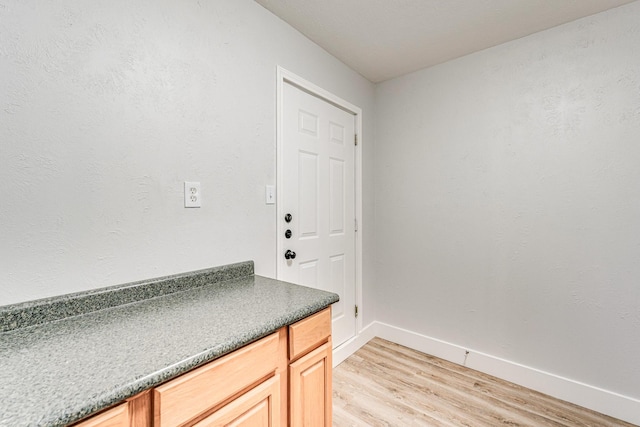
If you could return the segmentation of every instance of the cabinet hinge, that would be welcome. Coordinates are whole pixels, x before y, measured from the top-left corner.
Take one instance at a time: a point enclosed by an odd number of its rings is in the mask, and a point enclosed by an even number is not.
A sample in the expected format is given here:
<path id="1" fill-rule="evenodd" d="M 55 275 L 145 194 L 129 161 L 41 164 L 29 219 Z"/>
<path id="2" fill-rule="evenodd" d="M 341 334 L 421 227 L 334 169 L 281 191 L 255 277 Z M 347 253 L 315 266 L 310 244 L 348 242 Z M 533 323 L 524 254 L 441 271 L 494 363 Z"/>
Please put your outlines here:
<path id="1" fill-rule="evenodd" d="M 358 144 L 358 135 L 356 134 L 354 134 L 354 142 L 357 147 Z"/>
<path id="2" fill-rule="evenodd" d="M 358 307 L 359 306 L 355 305 L 355 316 L 357 319 L 358 315 Z"/>
<path id="3" fill-rule="evenodd" d="M 358 223 L 357 218 L 354 219 L 355 230 L 357 233 L 358 229 Z"/>

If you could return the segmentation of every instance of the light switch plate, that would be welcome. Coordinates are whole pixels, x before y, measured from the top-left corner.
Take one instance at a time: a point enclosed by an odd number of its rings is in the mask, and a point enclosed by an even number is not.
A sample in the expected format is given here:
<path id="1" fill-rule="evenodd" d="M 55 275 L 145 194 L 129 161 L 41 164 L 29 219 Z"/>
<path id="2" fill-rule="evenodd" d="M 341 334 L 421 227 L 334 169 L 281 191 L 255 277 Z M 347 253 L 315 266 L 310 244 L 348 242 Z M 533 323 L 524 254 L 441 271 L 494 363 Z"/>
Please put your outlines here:
<path id="1" fill-rule="evenodd" d="M 184 181 L 184 204 L 185 208 L 197 208 L 201 207 L 201 186 L 200 182 L 190 182 Z"/>
<path id="2" fill-rule="evenodd" d="M 275 186 L 273 185 L 268 185 L 266 186 L 265 197 L 265 203 L 268 204 L 275 204 Z"/>

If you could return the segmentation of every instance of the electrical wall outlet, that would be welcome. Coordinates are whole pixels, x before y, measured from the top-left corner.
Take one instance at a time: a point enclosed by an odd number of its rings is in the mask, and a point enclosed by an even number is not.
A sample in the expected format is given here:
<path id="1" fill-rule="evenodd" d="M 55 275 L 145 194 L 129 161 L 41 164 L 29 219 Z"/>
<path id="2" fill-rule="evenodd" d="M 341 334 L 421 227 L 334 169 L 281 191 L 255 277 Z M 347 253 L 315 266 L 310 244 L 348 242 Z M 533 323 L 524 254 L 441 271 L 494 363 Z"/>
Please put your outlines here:
<path id="1" fill-rule="evenodd" d="M 197 208 L 201 207 L 201 186 L 200 182 L 188 182 L 184 181 L 184 204 L 185 208 Z"/>

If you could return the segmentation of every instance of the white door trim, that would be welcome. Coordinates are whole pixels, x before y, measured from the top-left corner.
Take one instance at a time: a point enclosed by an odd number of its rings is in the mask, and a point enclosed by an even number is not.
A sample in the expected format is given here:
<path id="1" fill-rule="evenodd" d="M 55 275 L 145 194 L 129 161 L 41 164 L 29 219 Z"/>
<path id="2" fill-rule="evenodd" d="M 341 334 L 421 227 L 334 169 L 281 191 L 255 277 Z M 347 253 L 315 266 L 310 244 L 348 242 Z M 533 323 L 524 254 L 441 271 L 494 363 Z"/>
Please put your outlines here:
<path id="1" fill-rule="evenodd" d="M 362 302 L 362 232 L 363 228 L 362 213 L 362 162 L 361 147 L 363 142 L 362 131 L 362 109 L 283 68 L 278 65 L 277 69 L 276 120 L 276 210 L 277 214 L 276 241 L 276 277 L 281 278 L 279 258 L 284 255 L 284 249 L 280 237 L 284 232 L 283 221 L 279 220 L 286 214 L 283 209 L 282 196 L 280 190 L 283 186 L 283 172 L 280 167 L 283 163 L 284 150 L 283 135 L 283 90 L 285 82 L 291 84 L 346 111 L 355 115 L 355 127 L 358 143 L 355 152 L 355 214 L 358 225 L 358 229 L 356 233 L 355 264 L 355 281 L 356 303 L 359 309 L 358 317 L 356 319 L 356 336 L 362 331 L 362 321 L 364 309 Z"/>

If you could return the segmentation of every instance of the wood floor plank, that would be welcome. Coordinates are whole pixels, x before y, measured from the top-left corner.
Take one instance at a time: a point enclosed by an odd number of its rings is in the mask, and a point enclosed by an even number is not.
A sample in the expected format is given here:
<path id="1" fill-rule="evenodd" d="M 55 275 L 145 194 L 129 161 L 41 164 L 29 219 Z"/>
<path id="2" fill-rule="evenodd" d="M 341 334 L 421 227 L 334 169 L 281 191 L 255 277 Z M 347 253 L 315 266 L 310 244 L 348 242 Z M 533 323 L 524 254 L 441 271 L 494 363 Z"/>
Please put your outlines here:
<path id="1" fill-rule="evenodd" d="M 442 413 L 444 418 L 455 416 L 455 425 L 492 426 L 499 425 L 521 425 L 528 418 L 522 416 L 516 411 L 505 409 L 493 402 L 487 403 L 484 399 L 480 399 L 471 392 L 474 390 L 467 390 L 463 383 L 454 380 L 452 376 L 444 376 L 424 375 L 420 372 L 415 372 L 410 368 L 406 369 L 404 365 L 405 360 L 398 360 L 392 364 L 384 363 L 382 367 L 370 366 L 369 368 L 379 381 L 384 382 L 388 387 L 401 388 L 412 391 L 403 398 L 411 403 L 413 407 L 419 408 L 422 401 L 422 407 L 426 401 L 432 402 L 430 409 Z M 540 418 L 537 425 L 558 427 L 562 424 L 552 423 Z M 429 386 L 424 385 L 428 382 Z"/>
<path id="2" fill-rule="evenodd" d="M 561 407 L 561 411 L 554 410 L 560 401 L 554 401 L 555 405 L 549 405 L 549 396 L 531 390 L 506 381 L 496 382 L 496 378 L 489 375 L 406 348 L 390 342 L 387 347 L 376 346 L 373 341 L 372 348 L 380 347 L 385 351 L 390 351 L 390 356 L 404 358 L 412 358 L 420 362 L 427 363 L 433 367 L 437 366 L 445 371 L 447 375 L 468 377 L 473 383 L 473 390 L 466 388 L 470 392 L 481 391 L 491 398 L 495 398 L 502 401 L 502 404 L 509 405 L 519 410 L 524 408 L 534 414 L 540 415 L 556 421 L 563 425 L 576 425 L 576 423 L 587 423 L 582 425 L 609 426 L 598 414 L 592 411 L 587 412 L 582 408 L 575 405 L 565 405 Z M 464 387 L 464 383 L 459 382 L 457 387 Z M 451 378 L 446 378 L 448 383 Z M 540 423 L 535 425 L 544 425 Z"/>
<path id="3" fill-rule="evenodd" d="M 380 419 L 376 407 L 370 407 L 369 402 L 386 401 L 385 410 L 386 414 L 384 418 L 387 422 L 379 425 L 402 425 L 401 423 L 409 420 L 422 421 L 427 425 L 426 423 L 436 421 L 437 411 L 433 407 L 431 411 L 423 410 L 417 411 L 413 408 L 405 404 L 399 395 L 395 394 L 388 388 L 387 384 L 382 384 L 376 379 L 363 375 L 358 375 L 356 370 L 356 376 L 350 375 L 344 378 L 334 374 L 334 391 L 337 384 L 340 384 L 341 390 L 349 390 L 348 394 L 349 398 L 350 412 L 362 419 L 369 425 L 375 425 Z M 334 397 L 341 398 L 340 394 L 334 392 Z M 362 390 L 367 390 L 367 393 L 361 393 Z"/>
<path id="4" fill-rule="evenodd" d="M 395 360 L 402 360 L 395 365 L 403 365 L 412 360 L 413 364 L 405 365 L 410 369 L 402 371 L 407 375 L 412 375 L 411 369 L 417 370 L 427 362 L 430 369 L 427 379 L 431 388 L 436 390 L 443 400 L 452 400 L 462 410 L 466 408 L 470 411 L 477 412 L 476 418 L 477 422 L 486 410 L 487 419 L 483 420 L 489 425 L 520 424 L 528 420 L 533 421 L 539 426 L 545 426 L 556 427 L 566 425 L 556 420 L 526 409 L 526 399 L 518 398 L 513 387 L 508 387 L 511 383 L 495 385 L 491 393 L 481 393 L 478 389 L 479 384 L 477 376 L 467 374 L 475 371 L 430 356 L 418 354 L 423 357 L 410 357 L 416 354 L 403 354 L 398 351 L 398 345 L 384 349 L 386 353 L 377 353 L 376 356 L 383 357 L 387 354 Z M 421 372 L 417 372 L 418 380 L 422 378 Z M 502 396 L 509 396 L 509 400 L 499 398 Z M 445 366 L 436 362 L 444 362 Z"/>
<path id="5" fill-rule="evenodd" d="M 333 385 L 334 415 L 333 425 L 337 427 L 358 426 L 381 426 L 492 427 L 497 426 L 530 427 L 635 427 L 629 424 L 595 412 L 465 367 L 375 337 L 367 344 L 334 369 Z"/>

